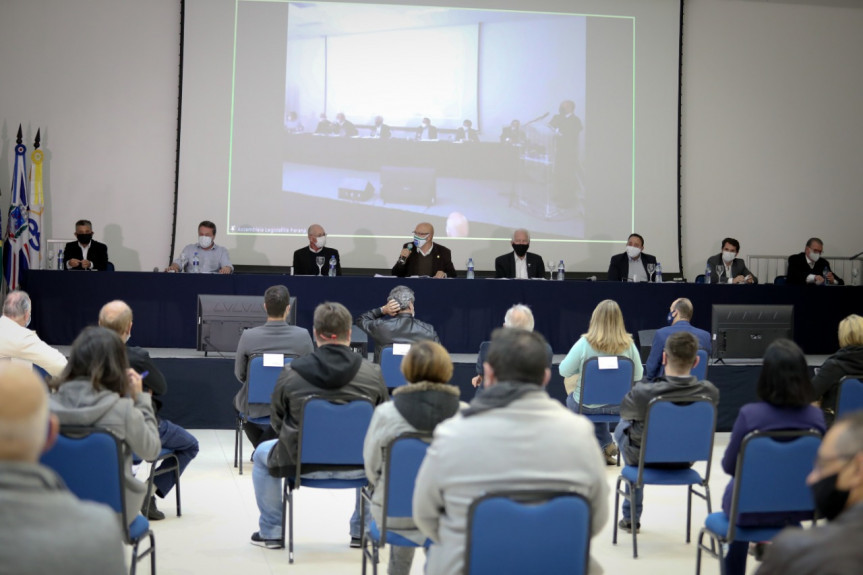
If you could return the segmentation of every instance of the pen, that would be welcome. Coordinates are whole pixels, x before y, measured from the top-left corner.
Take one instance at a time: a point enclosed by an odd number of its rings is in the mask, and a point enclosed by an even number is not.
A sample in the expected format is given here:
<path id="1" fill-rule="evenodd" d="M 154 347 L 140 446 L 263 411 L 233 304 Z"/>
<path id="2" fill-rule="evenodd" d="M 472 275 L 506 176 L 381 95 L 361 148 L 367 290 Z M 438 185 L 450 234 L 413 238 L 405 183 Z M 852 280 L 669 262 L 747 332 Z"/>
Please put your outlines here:
<path id="1" fill-rule="evenodd" d="M 149 371 L 145 371 L 141 373 L 140 376 L 142 380 L 148 376 L 149 375 Z"/>

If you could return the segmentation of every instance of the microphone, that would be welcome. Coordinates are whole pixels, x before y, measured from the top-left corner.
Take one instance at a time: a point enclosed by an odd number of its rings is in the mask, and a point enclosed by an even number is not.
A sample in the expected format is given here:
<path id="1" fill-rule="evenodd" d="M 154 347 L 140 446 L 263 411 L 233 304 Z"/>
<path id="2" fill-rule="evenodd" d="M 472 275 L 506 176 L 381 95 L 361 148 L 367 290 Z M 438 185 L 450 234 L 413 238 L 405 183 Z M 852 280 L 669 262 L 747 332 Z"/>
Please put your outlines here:
<path id="1" fill-rule="evenodd" d="M 413 242 L 411 242 L 404 245 L 403 249 L 413 250 L 414 246 Z M 398 258 L 398 263 L 404 265 L 406 262 L 406 257 L 400 255 L 399 260 Z"/>

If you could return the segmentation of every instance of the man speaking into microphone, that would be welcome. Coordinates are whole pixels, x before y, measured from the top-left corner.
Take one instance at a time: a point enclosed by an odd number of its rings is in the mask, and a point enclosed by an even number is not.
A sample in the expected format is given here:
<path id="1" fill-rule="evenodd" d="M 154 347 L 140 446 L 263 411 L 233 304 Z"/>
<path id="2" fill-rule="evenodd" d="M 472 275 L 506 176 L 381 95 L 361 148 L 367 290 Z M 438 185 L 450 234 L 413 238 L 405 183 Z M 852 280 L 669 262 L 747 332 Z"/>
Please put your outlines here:
<path id="1" fill-rule="evenodd" d="M 413 233 L 413 241 L 406 243 L 400 253 L 398 260 L 392 269 L 392 275 L 399 277 L 420 276 L 430 276 L 435 278 L 456 277 L 456 273 L 451 258 L 451 252 L 448 248 L 433 242 L 434 234 L 434 228 L 428 221 L 417 224 Z"/>

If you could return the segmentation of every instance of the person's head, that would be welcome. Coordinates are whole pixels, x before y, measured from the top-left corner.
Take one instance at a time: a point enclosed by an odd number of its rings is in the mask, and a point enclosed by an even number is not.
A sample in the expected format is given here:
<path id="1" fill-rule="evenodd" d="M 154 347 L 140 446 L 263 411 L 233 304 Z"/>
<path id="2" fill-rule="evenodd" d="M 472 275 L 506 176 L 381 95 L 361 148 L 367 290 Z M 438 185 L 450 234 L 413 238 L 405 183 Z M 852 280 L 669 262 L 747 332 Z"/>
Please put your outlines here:
<path id="1" fill-rule="evenodd" d="M 663 363 L 666 367 L 665 371 L 666 375 L 677 376 L 684 376 L 688 375 L 698 362 L 697 352 L 698 350 L 698 340 L 694 335 L 688 332 L 676 332 L 669 336 L 666 341 L 663 353 Z"/>
<path id="2" fill-rule="evenodd" d="M 559 109 L 559 113 L 566 115 L 574 113 L 576 107 L 574 101 L 570 100 L 565 100 L 560 103 Z"/>
<path id="3" fill-rule="evenodd" d="M 644 247 L 644 238 L 640 234 L 632 233 L 628 238 L 626 248 L 626 253 L 630 258 L 635 259 L 639 257 Z"/>
<path id="4" fill-rule="evenodd" d="M 104 305 L 99 312 L 98 321 L 99 326 L 104 327 L 113 331 L 125 342 L 129 339 L 133 323 L 133 316 L 132 309 L 124 302 L 120 300 L 114 300 Z"/>
<path id="5" fill-rule="evenodd" d="M 736 258 L 740 251 L 740 246 L 739 242 L 735 239 L 729 237 L 722 240 L 721 248 L 723 259 L 730 257 L 729 262 Z M 729 256 L 724 255 L 727 253 L 734 254 Z"/>
<path id="6" fill-rule="evenodd" d="M 676 323 L 679 321 L 690 321 L 693 315 L 693 306 L 691 301 L 687 298 L 677 298 L 671 305 L 669 309 L 669 316 L 672 324 Z"/>
<path id="7" fill-rule="evenodd" d="M 56 416 L 50 415 L 48 395 L 45 385 L 28 366 L 19 363 L 3 362 L 0 366 L 0 461 L 28 462 L 35 463 L 42 452 L 51 446 L 56 438 L 59 426 Z"/>
<path id="8" fill-rule="evenodd" d="M 339 123 L 343 123 L 345 120 L 346 119 L 344 113 L 340 113 L 342 112 L 338 113 L 337 112 L 336 119 Z"/>
<path id="9" fill-rule="evenodd" d="M 289 312 L 290 306 L 290 294 L 288 288 L 282 284 L 269 287 L 265 292 L 264 297 L 264 307 L 266 311 L 268 319 L 275 319 L 284 320 Z"/>
<path id="10" fill-rule="evenodd" d="M 823 244 L 822 240 L 816 237 L 813 237 L 806 241 L 805 254 L 807 258 L 811 261 L 815 262 L 819 259 L 823 252 Z"/>
<path id="11" fill-rule="evenodd" d="M 69 360 L 59 379 L 61 385 L 70 380 L 84 378 L 89 379 L 96 390 L 108 390 L 123 396 L 127 394 L 127 371 L 129 367 L 125 344 L 115 332 L 107 328 L 90 326 L 84 329 L 74 341 L 71 347 Z"/>
<path id="12" fill-rule="evenodd" d="M 530 236 L 528 230 L 521 228 L 523 229 L 518 229 L 513 232 L 511 244 L 515 252 L 520 258 L 524 257 L 528 250 L 530 242 Z"/>
<path id="13" fill-rule="evenodd" d="M 506 328 L 517 328 L 532 331 L 534 330 L 534 317 L 529 307 L 522 304 L 513 305 L 506 313 L 503 326 Z"/>
<path id="14" fill-rule="evenodd" d="M 351 338 L 351 332 L 352 318 L 350 312 L 342 304 L 335 302 L 324 302 L 316 306 L 313 317 L 313 332 L 318 346 L 333 344 L 344 345 L 349 345 Z"/>
<path id="15" fill-rule="evenodd" d="M 82 219 L 75 222 L 75 235 L 81 245 L 88 245 L 92 239 L 93 235 L 92 224 L 89 220 Z"/>
<path id="16" fill-rule="evenodd" d="M 200 223 L 198 227 L 198 245 L 204 249 L 209 249 L 213 246 L 216 235 L 216 226 L 213 222 L 205 220 Z"/>
<path id="17" fill-rule="evenodd" d="M 435 383 L 449 383 L 453 373 L 453 365 L 450 357 L 444 346 L 429 340 L 422 340 L 411 344 L 410 349 L 403 359 L 401 369 L 406 380 L 410 383 L 416 383 L 425 381 Z"/>
<path id="18" fill-rule="evenodd" d="M 322 122 L 327 122 L 327 114 L 325 113 L 321 113 L 319 116 L 319 120 Z"/>
<path id="19" fill-rule="evenodd" d="M 512 130 L 519 130 L 520 128 L 520 121 L 517 119 L 513 119 L 510 125 L 510 126 Z"/>
<path id="20" fill-rule="evenodd" d="M 508 382 L 532 384 L 545 386 L 550 378 L 550 372 L 548 368 L 547 343 L 540 333 L 518 329 L 498 328 L 493 332 L 484 368 L 483 386 L 490 387 L 500 382 Z"/>
<path id="21" fill-rule="evenodd" d="M 463 127 L 467 130 L 469 130 L 472 126 L 472 121 L 468 119 L 465 119 L 463 122 Z"/>
<path id="22" fill-rule="evenodd" d="M 7 294 L 3 304 L 3 315 L 19 324 L 20 326 L 25 327 L 30 323 L 32 305 L 28 294 L 21 290 L 13 290 Z"/>
<path id="23" fill-rule="evenodd" d="M 429 222 L 421 222 L 415 226 L 415 229 L 413 233 L 415 241 L 421 242 L 420 247 L 433 241 L 434 235 L 434 227 Z"/>
<path id="24" fill-rule="evenodd" d="M 818 450 L 818 454 L 812 471 L 807 478 L 807 483 L 812 489 L 816 510 L 830 521 L 843 511 L 863 501 L 863 411 L 856 411 L 838 420 L 826 434 Z"/>
<path id="25" fill-rule="evenodd" d="M 422 124 L 425 128 L 426 127 L 430 126 L 430 120 L 428 117 L 424 117 L 422 120 Z"/>
<path id="26" fill-rule="evenodd" d="M 383 123 L 383 117 L 379 115 L 374 118 L 374 124 L 377 128 L 377 126 L 381 126 Z"/>
<path id="27" fill-rule="evenodd" d="M 779 339 L 770 344 L 765 352 L 756 390 L 758 397 L 765 402 L 780 407 L 803 407 L 815 399 L 814 393 L 805 356 L 799 347 L 792 341 L 785 339 Z"/>
<path id="28" fill-rule="evenodd" d="M 592 314 L 588 331 L 584 336 L 593 349 L 602 354 L 615 355 L 622 353 L 631 345 L 632 340 L 630 335 L 626 332 L 621 310 L 617 303 L 612 300 L 604 300 L 597 305 Z"/>
<path id="29" fill-rule="evenodd" d="M 839 325 L 839 335 L 838 333 L 840 347 L 863 346 L 863 317 L 856 314 L 852 314 L 843 319 Z"/>
<path id="30" fill-rule="evenodd" d="M 307 233 L 310 246 L 311 247 L 318 250 L 326 246 L 326 233 L 323 227 L 318 224 L 314 224 L 309 227 Z"/>
<path id="31" fill-rule="evenodd" d="M 400 307 L 399 313 L 407 313 L 414 314 L 414 309 L 415 295 L 412 289 L 406 286 L 400 285 L 393 288 L 390 292 L 387 298 L 387 301 L 396 301 Z"/>

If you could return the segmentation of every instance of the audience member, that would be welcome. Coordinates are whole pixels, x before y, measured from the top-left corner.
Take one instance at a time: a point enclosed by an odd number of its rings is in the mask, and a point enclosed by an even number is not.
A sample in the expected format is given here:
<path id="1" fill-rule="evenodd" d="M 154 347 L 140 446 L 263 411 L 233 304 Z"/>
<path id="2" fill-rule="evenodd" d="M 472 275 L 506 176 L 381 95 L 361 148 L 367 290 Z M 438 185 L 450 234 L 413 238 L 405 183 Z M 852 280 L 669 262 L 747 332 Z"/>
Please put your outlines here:
<path id="1" fill-rule="evenodd" d="M 621 423 L 615 428 L 615 437 L 621 450 L 625 463 L 632 466 L 638 465 L 648 408 L 650 401 L 659 396 L 684 402 L 700 396 L 707 397 L 716 405 L 719 401 L 719 392 L 713 384 L 705 380 L 700 381 L 690 373 L 699 360 L 697 354 L 698 342 L 695 336 L 687 332 L 678 332 L 669 336 L 665 344 L 662 361 L 665 368 L 665 375 L 654 382 L 637 382 L 624 398 L 620 408 Z M 643 489 L 636 489 L 632 496 L 635 506 L 635 514 L 631 513 L 630 499 L 625 499 L 622 505 L 623 517 L 617 526 L 630 533 L 633 528 L 640 529 L 640 518 L 642 513 Z M 650 463 L 650 467 L 673 469 L 691 467 L 689 463 Z"/>
<path id="2" fill-rule="evenodd" d="M 413 234 L 413 241 L 404 244 L 396 264 L 392 268 L 392 275 L 399 277 L 418 276 L 431 276 L 437 278 L 456 277 L 455 269 L 452 262 L 451 251 L 442 245 L 434 243 L 434 228 L 430 223 L 422 222 L 417 225 Z"/>
<path id="3" fill-rule="evenodd" d="M 591 534 L 596 535 L 607 521 L 609 488 L 601 454 L 593 441 L 590 423 L 583 417 L 574 415 L 548 396 L 544 388 L 550 378 L 544 338 L 540 334 L 519 329 L 498 329 L 493 334 L 485 370 L 484 385 L 487 391 L 473 400 L 469 408 L 437 426 L 434 437 L 417 477 L 413 500 L 413 517 L 419 531 L 434 541 L 428 552 L 427 575 L 459 573 L 463 571 L 467 535 L 468 509 L 472 501 L 486 492 L 497 490 L 535 489 L 575 490 L 588 500 L 591 513 Z M 591 573 L 601 572 L 598 564 L 591 560 Z"/>
<path id="4" fill-rule="evenodd" d="M 812 381 L 815 397 L 819 402 L 827 424 L 831 425 L 835 417 L 840 381 L 845 376 L 863 376 L 863 316 L 852 314 L 843 319 L 839 325 L 838 336 L 840 348 L 837 352 L 825 360 L 815 375 Z"/>
<path id="5" fill-rule="evenodd" d="M 167 393 L 167 383 L 162 373 L 151 359 L 148 351 L 140 347 L 128 345 L 133 323 L 133 314 L 131 309 L 124 301 L 116 300 L 104 305 L 99 314 L 99 326 L 113 330 L 126 344 L 126 351 L 131 368 L 142 375 L 142 390 L 152 395 L 152 402 L 158 425 L 159 437 L 162 448 L 172 450 L 176 456 L 180 475 L 199 451 L 198 440 L 182 427 L 157 416 L 162 404 L 160 398 Z M 155 494 L 150 495 L 150 500 L 145 502 L 142 511 L 149 520 L 160 520 L 166 516 L 156 508 L 155 495 L 165 498 L 175 486 L 175 475 L 171 473 L 164 473 L 154 478 Z M 174 464 L 172 460 L 165 460 L 159 466 L 159 470 L 171 469 Z"/>
<path id="6" fill-rule="evenodd" d="M 810 529 L 787 528 L 768 546 L 764 562 L 758 571 L 757 575 L 814 575 L 859 573 L 863 560 L 863 547 L 860 543 L 860 534 L 863 530 L 863 412 L 858 411 L 842 418 L 827 432 L 819 449 L 813 470 L 806 480 L 812 490 L 817 513 L 829 522 L 825 525 L 819 524 Z"/>
<path id="7" fill-rule="evenodd" d="M 496 278 L 526 279 L 533 278 L 543 278 L 545 266 L 541 256 L 528 251 L 530 244 L 530 235 L 526 229 L 518 229 L 513 232 L 512 241 L 512 252 L 496 257 L 495 262 Z"/>
<path id="8" fill-rule="evenodd" d="M 0 360 L 9 359 L 37 365 L 53 377 L 60 375 L 67 362 L 64 355 L 41 340 L 35 332 L 27 328 L 31 319 L 32 306 L 30 298 L 26 292 L 19 290 L 13 290 L 7 294 L 3 304 L 3 314 L 0 318 Z"/>
<path id="9" fill-rule="evenodd" d="M 76 242 L 69 242 L 65 245 L 63 253 L 66 269 L 77 271 L 85 270 L 92 271 L 106 271 L 108 262 L 108 250 L 106 245 L 93 239 L 92 223 L 88 220 L 82 219 L 76 222 L 75 229 Z"/>
<path id="10" fill-rule="evenodd" d="M 241 413 L 247 413 L 253 418 L 271 416 L 270 405 L 248 404 L 248 362 L 254 354 L 278 353 L 297 358 L 310 354 L 313 350 L 312 340 L 307 329 L 287 324 L 286 320 L 290 312 L 290 294 L 286 286 L 276 285 L 268 288 L 264 295 L 264 306 L 268 318 L 264 325 L 244 330 L 240 337 L 237 348 L 234 371 L 236 378 L 243 385 L 234 398 L 234 408 Z M 244 426 L 246 435 L 255 448 L 262 442 L 278 436 L 270 425 L 261 426 L 247 421 Z"/>
<path id="11" fill-rule="evenodd" d="M 710 283 L 723 283 L 740 284 L 744 283 L 753 284 L 757 284 L 758 280 L 749 270 L 742 259 L 737 257 L 740 250 L 740 244 L 736 239 L 730 238 L 726 238 L 722 241 L 720 253 L 710 257 L 707 261 L 707 268 L 711 270 L 711 274 Z"/>
<path id="12" fill-rule="evenodd" d="M 228 251 L 225 247 L 215 244 L 216 226 L 213 222 L 204 220 L 198 225 L 198 239 L 197 243 L 186 245 L 179 256 L 165 271 L 195 272 L 194 259 L 197 258 L 199 262 L 197 273 L 212 273 L 229 274 L 233 272 L 233 267 L 230 262 Z"/>
<path id="13" fill-rule="evenodd" d="M 788 257 L 787 275 L 786 284 L 797 285 L 811 284 L 820 285 L 826 284 L 833 285 L 844 285 L 844 281 L 832 272 L 828 261 L 821 257 L 823 252 L 823 242 L 818 238 L 813 237 L 809 239 L 803 252 Z"/>
<path id="14" fill-rule="evenodd" d="M 293 275 L 327 275 L 329 268 L 330 257 L 336 257 L 336 275 L 342 275 L 341 262 L 338 250 L 326 246 L 327 234 L 323 227 L 318 224 L 312 224 L 308 229 L 308 246 L 296 250 L 293 255 Z M 316 261 L 318 257 L 324 257 L 323 266 L 319 268 Z"/>
<path id="15" fill-rule="evenodd" d="M 624 356 L 633 361 L 633 382 L 642 379 L 643 369 L 638 350 L 631 336 L 626 331 L 621 311 L 617 303 L 612 300 L 603 300 L 593 311 L 587 333 L 583 334 L 571 349 L 559 366 L 560 375 L 564 378 L 564 382 L 567 393 L 566 406 L 577 413 L 581 392 L 581 371 L 583 363 L 590 358 L 600 356 Z M 595 436 L 603 452 L 607 465 L 613 465 L 617 463 L 618 448 L 614 443 L 607 422 L 594 422 Z M 591 405 L 582 405 L 582 414 L 619 414 L 620 405 Z"/>
<path id="16" fill-rule="evenodd" d="M 413 290 L 405 286 L 397 286 L 389 292 L 386 304 L 378 308 L 373 308 L 354 319 L 355 325 L 361 329 L 374 341 L 375 349 L 375 363 L 379 363 L 381 349 L 394 343 L 410 343 L 422 340 L 430 340 L 440 343 L 440 340 L 433 326 L 415 318 L 415 296 Z"/>
<path id="17" fill-rule="evenodd" d="M 377 524 L 381 526 L 385 475 L 384 464 L 386 460 L 385 447 L 400 434 L 419 432 L 430 434 L 440 422 L 455 415 L 459 409 L 459 388 L 449 383 L 454 369 L 449 354 L 441 345 L 430 341 L 421 341 L 414 344 L 403 359 L 401 370 L 409 384 L 395 389 L 393 393 L 393 401 L 382 404 L 376 408 L 364 442 L 364 459 L 366 475 L 373 490 L 371 512 Z M 416 548 L 404 546 L 390 546 L 388 575 L 408 575 Z M 395 518 L 387 522 L 387 528 L 421 546 L 427 537 L 418 532 L 412 518 Z"/>
<path id="18" fill-rule="evenodd" d="M 125 553 L 118 516 L 110 507 L 95 502 L 81 501 L 68 491 L 62 479 L 53 471 L 38 462 L 42 452 L 50 449 L 57 437 L 59 426 L 57 418 L 49 414 L 47 393 L 44 385 L 30 369 L 23 365 L 0 364 L 0 509 L 2 513 L 0 524 L 0 572 L 20 575 L 41 575 L 47 573 L 61 573 L 71 575 L 109 574 L 120 575 L 126 572 Z"/>
<path id="19" fill-rule="evenodd" d="M 86 327 L 72 344 L 69 362 L 61 375 L 58 390 L 51 396 L 51 409 L 57 416 L 62 425 L 88 426 L 107 429 L 127 445 L 124 464 L 125 506 L 127 519 L 137 517 L 146 496 L 147 486 L 132 476 L 132 453 L 150 462 L 159 455 L 161 447 L 157 422 L 153 411 L 150 393 L 144 393 L 140 375 L 129 367 L 125 345 L 113 331 L 100 327 Z"/>
<path id="20" fill-rule="evenodd" d="M 650 282 L 656 279 L 655 275 L 648 272 L 647 265 L 656 265 L 656 257 L 643 252 L 644 244 L 644 238 L 635 232 L 629 236 L 625 252 L 611 257 L 607 277 L 608 281 L 621 281 Z"/>
<path id="21" fill-rule="evenodd" d="M 351 317 L 347 309 L 339 303 L 324 302 L 315 308 L 313 333 L 318 347 L 313 353 L 296 359 L 282 370 L 272 397 L 272 425 L 279 438 L 262 442 L 254 452 L 253 482 L 257 504 L 260 512 L 259 530 L 252 535 L 252 543 L 272 549 L 282 548 L 282 492 L 281 477 L 291 477 L 296 473 L 299 427 L 304 400 L 312 396 L 336 400 L 369 399 L 377 406 L 388 399 L 387 390 L 379 367 L 364 359 L 350 349 Z M 317 478 L 357 478 L 366 476 L 364 470 L 334 471 L 309 466 L 302 469 L 304 478 L 310 472 Z M 350 521 L 351 547 L 360 547 L 362 522 L 360 516 L 360 490 L 356 489 L 356 507 Z"/>
<path id="22" fill-rule="evenodd" d="M 692 302 L 686 298 L 678 298 L 671 304 L 667 318 L 670 325 L 657 330 L 652 341 L 651 349 L 645 366 L 644 375 L 645 379 L 652 380 L 661 374 L 662 366 L 661 362 L 666 340 L 672 333 L 683 332 L 688 332 L 696 336 L 700 348 L 706 350 L 710 355 L 711 349 L 711 334 L 704 330 L 692 326 L 690 322 L 694 312 Z"/>

